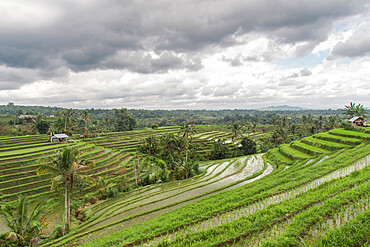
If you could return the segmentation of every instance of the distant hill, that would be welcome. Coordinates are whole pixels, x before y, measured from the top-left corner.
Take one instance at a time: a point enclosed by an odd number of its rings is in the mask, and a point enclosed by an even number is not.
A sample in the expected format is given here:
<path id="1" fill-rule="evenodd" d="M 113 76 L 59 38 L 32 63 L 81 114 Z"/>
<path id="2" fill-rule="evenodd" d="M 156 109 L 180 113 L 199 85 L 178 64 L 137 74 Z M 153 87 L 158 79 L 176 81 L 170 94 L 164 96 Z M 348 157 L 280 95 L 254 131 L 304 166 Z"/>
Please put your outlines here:
<path id="1" fill-rule="evenodd" d="M 307 110 L 307 108 L 304 108 L 296 106 L 283 105 L 281 106 L 270 106 L 263 108 L 259 108 L 256 110 L 265 111 L 294 111 Z"/>

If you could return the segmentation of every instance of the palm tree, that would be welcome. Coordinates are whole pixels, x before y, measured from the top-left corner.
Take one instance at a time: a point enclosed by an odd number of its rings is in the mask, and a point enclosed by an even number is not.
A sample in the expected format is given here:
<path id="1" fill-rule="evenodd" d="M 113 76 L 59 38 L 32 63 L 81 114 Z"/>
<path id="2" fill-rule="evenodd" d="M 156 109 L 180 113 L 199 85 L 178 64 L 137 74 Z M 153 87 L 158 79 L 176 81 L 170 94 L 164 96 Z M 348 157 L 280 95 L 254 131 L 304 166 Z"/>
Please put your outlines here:
<path id="1" fill-rule="evenodd" d="M 173 154 L 176 149 L 175 140 L 174 142 L 175 137 L 173 133 L 169 133 L 161 135 L 160 140 L 160 144 L 162 145 L 164 152 L 165 159 L 166 158 L 168 158 L 169 169 L 172 170 L 172 164 L 171 166 L 173 159 Z"/>
<path id="2" fill-rule="evenodd" d="M 99 176 L 97 179 L 96 184 L 99 189 L 99 192 L 102 199 L 109 191 L 114 185 L 113 183 L 109 182 L 108 178 L 107 180 L 107 175 L 103 176 Z"/>
<path id="3" fill-rule="evenodd" d="M 70 130 L 69 129 L 72 117 L 75 112 L 71 109 L 64 109 L 62 112 L 62 116 L 64 117 L 65 121 L 65 125 L 64 129 L 66 130 Z"/>
<path id="4" fill-rule="evenodd" d="M 59 150 L 56 156 L 50 156 L 45 159 L 41 159 L 39 163 L 40 167 L 38 168 L 37 173 L 40 174 L 48 173 L 53 176 L 51 189 L 55 189 L 57 185 L 63 184 L 64 188 L 65 198 L 65 207 L 64 224 L 65 222 L 64 230 L 68 229 L 70 224 L 71 199 L 70 198 L 73 191 L 74 185 L 75 182 L 88 181 L 94 183 L 94 178 L 84 175 L 78 174 L 79 171 L 89 169 L 95 164 L 91 161 L 82 160 L 80 157 L 80 152 L 73 147 L 67 147 L 61 152 Z"/>
<path id="5" fill-rule="evenodd" d="M 9 232 L 5 233 L 5 239 L 20 246 L 32 245 L 32 242 L 38 242 L 42 229 L 46 226 L 43 226 L 44 214 L 41 200 L 35 207 L 30 214 L 28 211 L 29 207 L 27 198 L 21 195 L 18 199 L 17 205 L 15 207 L 5 206 L 0 206 L 0 217 L 5 224 L 10 230 Z"/>
<path id="6" fill-rule="evenodd" d="M 277 118 L 276 120 L 275 116 L 272 116 L 270 120 L 273 126 L 275 127 L 277 123 Z"/>
<path id="7" fill-rule="evenodd" d="M 107 115 L 103 116 L 103 123 L 105 126 L 106 131 L 109 131 L 111 125 L 111 121 L 112 122 L 110 117 L 108 116 L 110 115 Z"/>
<path id="8" fill-rule="evenodd" d="M 335 128 L 337 124 L 337 119 L 338 121 L 337 117 L 333 116 L 329 116 L 327 123 L 327 125 L 326 129 L 328 130 L 333 129 Z"/>
<path id="9" fill-rule="evenodd" d="M 351 118 L 356 114 L 356 104 L 351 102 L 350 103 L 347 107 L 347 105 L 344 106 L 346 107 L 342 110 L 344 114 L 348 115 L 350 119 Z"/>
<path id="10" fill-rule="evenodd" d="M 225 159 L 227 156 L 229 152 L 229 151 L 224 140 L 221 138 L 219 139 L 214 141 L 213 144 L 213 151 L 211 152 L 211 156 L 216 159 Z"/>
<path id="11" fill-rule="evenodd" d="M 356 105 L 356 103 L 350 102 L 349 106 L 345 105 L 345 108 L 342 110 L 344 114 L 345 114 L 349 116 L 349 118 L 356 116 L 366 117 L 366 115 L 368 111 L 364 106 L 360 104 Z"/>
<path id="12" fill-rule="evenodd" d="M 239 136 L 242 136 L 242 132 L 244 131 L 244 125 L 241 123 L 237 121 L 232 123 L 231 123 L 229 128 L 231 129 L 232 133 L 232 141 L 234 142 L 235 139 L 235 157 L 237 156 L 237 152 L 238 142 L 237 140 Z"/>
<path id="13" fill-rule="evenodd" d="M 289 127 L 291 134 L 292 132 L 293 142 L 295 138 L 294 137 L 296 133 L 298 128 L 296 124 L 293 124 Z"/>
<path id="14" fill-rule="evenodd" d="M 185 121 L 187 122 L 182 126 L 181 127 L 181 131 L 180 129 L 179 134 L 183 134 L 182 136 L 186 138 L 188 142 L 190 142 L 192 141 L 192 137 L 196 132 L 196 131 L 192 125 L 188 123 L 190 122 L 189 121 Z M 186 145 L 186 163 L 188 159 L 188 145 Z M 189 139 L 190 137 L 190 141 Z"/>
<path id="15" fill-rule="evenodd" d="M 85 128 L 85 134 L 87 134 L 88 128 L 88 122 L 90 119 L 88 117 L 88 110 L 86 109 L 84 110 L 80 113 L 80 114 L 83 120 L 84 120 Z"/>
<path id="16" fill-rule="evenodd" d="M 367 113 L 368 112 L 366 108 L 364 108 L 364 106 L 360 104 L 359 103 L 356 107 L 356 114 L 357 116 L 361 116 L 361 117 L 365 118 Z"/>
<path id="17" fill-rule="evenodd" d="M 187 159 L 188 141 L 185 137 L 179 136 L 175 136 L 173 140 L 175 149 L 177 151 L 178 155 L 178 159 L 181 160 L 181 154 L 185 149 L 186 153 L 186 161 Z"/>
<path id="18" fill-rule="evenodd" d="M 183 134 L 183 137 L 187 137 L 185 138 L 191 142 L 192 141 L 192 137 L 196 132 L 196 131 L 193 125 L 189 124 L 189 121 L 188 121 L 182 126 L 181 127 L 181 128 L 178 134 Z M 190 137 L 190 141 L 189 139 Z"/>
<path id="19" fill-rule="evenodd" d="M 139 144 L 140 144 L 138 148 L 141 152 L 150 154 L 154 154 L 157 152 L 158 144 L 158 138 L 152 135 L 149 135 L 149 136 L 141 140 L 139 140 Z"/>
<path id="20" fill-rule="evenodd" d="M 289 124 L 289 120 L 287 116 L 286 115 L 282 117 L 281 122 L 282 128 L 286 128 L 284 127 Z"/>

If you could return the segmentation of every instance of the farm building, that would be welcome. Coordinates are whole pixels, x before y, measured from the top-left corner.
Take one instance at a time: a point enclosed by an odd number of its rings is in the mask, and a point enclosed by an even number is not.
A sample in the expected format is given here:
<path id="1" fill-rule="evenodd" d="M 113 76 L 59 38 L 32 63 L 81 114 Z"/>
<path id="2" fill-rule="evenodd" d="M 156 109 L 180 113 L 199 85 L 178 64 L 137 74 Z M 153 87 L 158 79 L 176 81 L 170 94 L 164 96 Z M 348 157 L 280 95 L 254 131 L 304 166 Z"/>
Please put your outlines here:
<path id="1" fill-rule="evenodd" d="M 37 118 L 37 115 L 26 115 L 23 114 L 19 115 L 19 118 L 22 119 L 32 119 Z"/>
<path id="2" fill-rule="evenodd" d="M 355 116 L 348 120 L 350 122 L 351 126 L 358 127 L 358 126 L 365 127 L 366 125 L 366 119 L 365 121 L 362 117 L 358 116 Z"/>
<path id="3" fill-rule="evenodd" d="M 66 140 L 67 137 L 68 139 L 68 135 L 64 134 L 54 134 L 50 137 L 50 141 L 53 142 L 62 142 Z"/>

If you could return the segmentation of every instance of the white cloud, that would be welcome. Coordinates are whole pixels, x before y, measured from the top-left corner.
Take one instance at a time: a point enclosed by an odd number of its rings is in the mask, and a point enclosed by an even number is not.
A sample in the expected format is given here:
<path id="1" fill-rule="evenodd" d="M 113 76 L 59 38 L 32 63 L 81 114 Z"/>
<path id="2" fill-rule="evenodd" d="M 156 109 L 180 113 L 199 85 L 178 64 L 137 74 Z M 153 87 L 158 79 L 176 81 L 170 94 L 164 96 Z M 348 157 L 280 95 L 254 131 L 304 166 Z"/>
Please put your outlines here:
<path id="1" fill-rule="evenodd" d="M 309 107 L 340 107 L 348 101 L 357 101 L 369 105 L 370 86 L 369 79 L 369 24 L 367 22 L 369 6 L 360 1 L 335 0 L 290 2 L 286 1 L 196 1 L 178 2 L 166 1 L 136 1 L 129 4 L 118 1 L 111 3 L 99 1 L 80 1 L 44 2 L 32 5 L 24 1 L 3 1 L 0 5 L 0 62 L 0 103 L 11 101 L 22 104 L 35 104 L 80 107 L 177 108 L 217 109 L 224 108 L 246 108 L 276 104 L 296 104 Z M 286 60 L 295 65 L 290 67 L 282 65 L 281 60 Z M 20 12 L 14 12 L 18 5 Z"/>

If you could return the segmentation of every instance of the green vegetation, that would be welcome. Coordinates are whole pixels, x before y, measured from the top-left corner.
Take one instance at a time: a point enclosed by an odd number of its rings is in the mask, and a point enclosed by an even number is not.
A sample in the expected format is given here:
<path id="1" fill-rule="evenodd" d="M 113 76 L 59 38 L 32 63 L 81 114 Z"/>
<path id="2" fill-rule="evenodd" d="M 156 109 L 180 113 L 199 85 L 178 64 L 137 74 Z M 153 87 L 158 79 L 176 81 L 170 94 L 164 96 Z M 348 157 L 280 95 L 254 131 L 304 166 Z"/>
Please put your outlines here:
<path id="1" fill-rule="evenodd" d="M 51 225 L 41 246 L 130 246 L 134 245 L 153 246 L 218 246 L 237 245 L 244 246 L 247 242 L 254 246 L 291 246 L 310 245 L 327 246 L 331 240 L 347 229 L 350 234 L 337 243 L 365 244 L 368 238 L 365 231 L 354 231 L 352 226 L 367 227 L 363 220 L 368 218 L 370 134 L 366 128 L 332 129 L 338 127 L 340 121 L 333 115 L 325 116 L 305 114 L 300 116 L 292 112 L 282 115 L 256 111 L 254 115 L 228 115 L 239 111 L 200 111 L 211 120 L 225 125 L 196 125 L 182 118 L 181 125 L 161 127 L 166 124 L 161 118 L 169 112 L 128 110 L 94 110 L 56 109 L 56 117 L 44 116 L 19 124 L 37 129 L 37 123 L 47 124 L 51 131 L 60 130 L 72 135 L 65 143 L 49 143 L 47 135 L 37 135 L 10 137 L 0 137 L 0 193 L 6 207 L 14 206 L 19 193 L 27 195 L 31 203 L 44 199 L 50 213 L 58 217 L 46 217 L 46 223 Z M 40 236 L 41 224 L 35 224 L 39 230 L 31 233 L 34 238 Z M 0 234 L 6 234 L 6 230 L 0 220 Z M 87 168 L 87 159 L 96 165 Z M 168 117 L 168 123 L 181 120 Z M 194 113 L 194 111 L 173 111 L 177 113 Z M 193 116 L 196 121 L 203 121 L 197 116 Z M 148 128 L 136 129 L 135 125 Z"/>
<path id="2" fill-rule="evenodd" d="M 43 225 L 44 217 L 42 202 L 39 202 L 33 209 L 29 214 L 30 206 L 26 197 L 22 196 L 19 196 L 16 206 L 0 205 L 0 219 L 2 219 L 8 229 L 4 234 L 0 234 L 0 243 L 14 244 L 18 246 L 29 246 L 27 245 L 37 246 L 38 242 L 40 242 L 40 236 L 42 231 L 45 226 Z"/>

